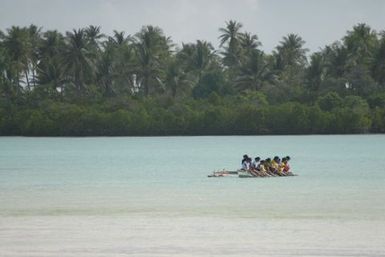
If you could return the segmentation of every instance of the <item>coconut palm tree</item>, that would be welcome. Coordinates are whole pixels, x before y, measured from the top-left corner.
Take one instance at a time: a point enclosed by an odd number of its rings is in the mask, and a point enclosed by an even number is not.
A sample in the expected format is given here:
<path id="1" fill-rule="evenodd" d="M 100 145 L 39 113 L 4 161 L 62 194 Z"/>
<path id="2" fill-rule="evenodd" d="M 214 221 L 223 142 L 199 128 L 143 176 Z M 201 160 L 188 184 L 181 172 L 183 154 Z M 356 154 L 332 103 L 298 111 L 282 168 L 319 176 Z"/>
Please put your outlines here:
<path id="1" fill-rule="evenodd" d="M 381 37 L 381 39 L 379 45 L 377 49 L 374 53 L 372 64 L 372 71 L 373 77 L 384 89 L 385 87 L 385 32 L 382 32 Z"/>
<path id="2" fill-rule="evenodd" d="M 229 20 L 231 21 L 226 22 L 226 26 L 225 28 L 221 28 L 218 30 L 222 33 L 219 37 L 220 43 L 220 47 L 224 47 L 225 52 L 224 50 L 223 54 L 224 56 L 223 60 L 224 64 L 230 67 L 234 66 L 239 64 L 239 59 L 240 43 L 242 35 L 240 31 L 243 25 L 240 23 L 233 20 Z"/>
<path id="3" fill-rule="evenodd" d="M 86 37 L 89 42 L 90 47 L 96 51 L 100 50 L 101 39 L 105 37 L 105 35 L 101 33 L 101 27 L 99 26 L 89 25 L 88 27 L 84 29 L 84 34 L 85 32 Z"/>
<path id="4" fill-rule="evenodd" d="M 29 66 L 29 58 L 30 44 L 28 32 L 25 28 L 21 28 L 17 26 L 13 26 L 7 30 L 7 34 L 5 35 L 2 43 L 5 50 L 5 54 L 9 57 L 9 73 L 12 78 L 13 83 L 15 84 L 16 90 L 18 92 L 22 89 L 21 84 L 22 82 L 21 77 L 23 73 L 26 79 L 27 86 L 29 86 L 28 74 Z"/>
<path id="5" fill-rule="evenodd" d="M 170 40 L 163 35 L 163 32 L 160 28 L 151 26 L 144 26 L 140 32 L 136 34 L 133 40 L 135 49 L 137 64 L 136 62 L 135 74 L 136 76 L 135 83 L 139 90 L 142 91 L 145 96 L 147 96 L 152 92 L 162 89 L 164 90 L 162 82 L 162 78 L 164 74 L 164 64 L 169 56 L 170 54 Z"/>
<path id="6" fill-rule="evenodd" d="M 39 49 L 39 57 L 40 63 L 44 62 L 42 63 L 48 62 L 52 59 L 59 56 L 63 50 L 63 49 L 65 45 L 64 38 L 62 34 L 55 30 L 51 31 L 46 31 L 43 35 Z"/>
<path id="7" fill-rule="evenodd" d="M 269 68 L 269 66 L 265 59 L 264 52 L 257 50 L 251 51 L 247 57 L 245 57 L 245 60 L 240 67 L 238 75 L 235 80 L 235 85 L 240 91 L 247 90 L 260 90 L 263 84 L 269 82 L 273 82 L 274 78 L 272 73 Z"/>
<path id="8" fill-rule="evenodd" d="M 13 96 L 13 92 L 14 92 L 12 85 L 12 81 L 10 77 L 9 76 L 9 61 L 6 55 L 5 49 L 2 44 L 2 40 L 4 36 L 4 35 L 0 30 L 0 97 L 4 97 L 8 100 L 10 100 L 11 96 Z"/>
<path id="9" fill-rule="evenodd" d="M 86 89 L 86 83 L 89 83 L 93 81 L 94 77 L 93 78 L 95 67 L 95 54 L 90 48 L 84 29 L 78 29 L 71 32 L 67 32 L 65 40 L 66 44 L 63 55 L 62 63 L 64 67 L 65 73 L 68 78 L 67 80 L 72 82 L 76 89 L 77 95 L 80 96 L 85 93 Z"/>
<path id="10" fill-rule="evenodd" d="M 372 65 L 374 56 L 379 43 L 376 32 L 371 29 L 368 25 L 362 23 L 353 27 L 353 30 L 347 32 L 347 35 L 343 39 L 343 43 L 346 53 L 346 60 L 344 68 L 344 73 L 343 75 L 349 85 L 350 85 L 348 89 L 360 94 L 368 94 L 370 90 L 376 87 L 375 83 L 371 77 L 372 73 L 370 65 Z"/>
<path id="11" fill-rule="evenodd" d="M 62 34 L 55 30 L 53 31 L 48 31 L 44 33 L 39 47 L 38 56 L 39 62 L 37 66 L 37 79 L 38 85 L 47 88 L 47 90 L 57 92 L 58 89 L 63 95 L 65 82 L 64 73 L 64 68 L 61 62 L 61 56 L 64 50 L 65 45 L 64 38 Z"/>
<path id="12" fill-rule="evenodd" d="M 108 37 L 108 42 L 114 45 L 119 46 L 127 44 L 131 41 L 131 37 L 130 35 L 126 36 L 124 31 L 119 31 L 115 30 L 113 31 L 114 35 L 112 37 Z"/>
<path id="13" fill-rule="evenodd" d="M 36 77 L 37 67 L 39 60 L 39 48 L 41 41 L 41 29 L 43 28 L 37 27 L 38 26 L 31 24 L 27 29 L 29 37 L 29 48 L 30 46 L 29 53 L 29 70 L 31 73 L 32 77 L 31 81 L 34 87 L 36 86 Z M 28 85 L 29 84 L 29 80 L 27 80 Z"/>
<path id="14" fill-rule="evenodd" d="M 165 83 L 167 87 L 171 90 L 171 94 L 173 98 L 177 97 L 177 95 L 187 91 L 187 90 L 192 88 L 194 84 L 192 80 L 191 80 L 186 72 L 184 72 L 181 65 L 176 58 L 170 62 L 167 69 L 166 74 Z"/>
<path id="15" fill-rule="evenodd" d="M 257 35 L 252 35 L 251 33 L 245 32 L 246 33 L 242 33 L 240 39 L 240 45 L 243 51 L 247 54 L 257 49 L 262 45 L 260 41 L 258 39 Z"/>
<path id="16" fill-rule="evenodd" d="M 287 67 L 302 67 L 307 63 L 306 53 L 309 49 L 304 48 L 305 41 L 299 36 L 295 34 L 286 35 L 277 47 L 276 46 L 277 52 L 274 54 L 276 58 L 276 66 L 278 70 L 283 70 Z"/>
<path id="17" fill-rule="evenodd" d="M 221 48 L 224 44 L 228 42 L 229 47 L 232 48 L 236 47 L 239 42 L 241 35 L 240 29 L 241 29 L 243 25 L 237 21 L 231 20 L 227 22 L 226 21 L 226 26 L 225 28 L 221 28 L 218 30 L 222 33 L 219 37 L 220 41 L 220 46 Z"/>
<path id="18" fill-rule="evenodd" d="M 194 55 L 193 56 L 192 63 L 195 71 L 197 72 L 198 76 L 198 80 L 199 82 L 201 78 L 204 71 L 209 68 L 215 57 L 215 53 L 214 49 L 211 44 L 205 41 L 198 40 L 196 44 L 196 50 Z"/>
<path id="19" fill-rule="evenodd" d="M 346 48 L 340 42 L 336 42 L 329 46 L 326 46 L 322 51 L 322 53 L 324 61 L 326 67 L 326 71 L 327 75 L 335 77 L 343 77 L 345 73 L 347 60 L 348 60 L 348 52 Z"/>
<path id="20" fill-rule="evenodd" d="M 345 46 L 348 53 L 349 62 L 350 62 L 352 66 L 359 64 L 363 64 L 367 65 L 370 61 L 378 44 L 378 41 L 376 32 L 372 30 L 369 26 L 363 23 L 361 23 L 353 27 L 353 30 L 347 32 L 347 35 L 343 39 L 344 46 Z"/>
<path id="21" fill-rule="evenodd" d="M 219 58 L 216 53 L 212 45 L 206 41 L 198 40 L 197 39 L 196 43 L 182 44 L 182 49 L 178 52 L 176 56 L 180 64 L 183 68 L 183 72 L 187 74 L 193 84 L 197 84 L 201 79 L 203 74 L 209 70 L 214 65 L 219 63 Z"/>
<path id="22" fill-rule="evenodd" d="M 312 91 L 317 93 L 320 88 L 321 84 L 325 77 L 326 73 L 326 67 L 322 53 L 317 52 L 319 53 L 315 53 L 309 58 L 311 58 L 309 67 L 307 67 L 306 72 L 306 79 L 308 87 Z"/>

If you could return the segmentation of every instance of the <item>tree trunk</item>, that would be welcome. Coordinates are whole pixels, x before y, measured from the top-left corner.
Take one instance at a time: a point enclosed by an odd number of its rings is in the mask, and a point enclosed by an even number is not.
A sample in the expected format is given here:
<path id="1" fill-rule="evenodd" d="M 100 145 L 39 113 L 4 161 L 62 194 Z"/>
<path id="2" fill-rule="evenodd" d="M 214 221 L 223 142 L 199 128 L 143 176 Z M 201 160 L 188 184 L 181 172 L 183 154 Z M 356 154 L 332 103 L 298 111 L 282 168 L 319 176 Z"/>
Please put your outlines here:
<path id="1" fill-rule="evenodd" d="M 30 84 L 28 76 L 28 72 L 26 70 L 25 72 L 25 76 L 27 84 L 27 88 L 29 92 L 30 90 Z"/>

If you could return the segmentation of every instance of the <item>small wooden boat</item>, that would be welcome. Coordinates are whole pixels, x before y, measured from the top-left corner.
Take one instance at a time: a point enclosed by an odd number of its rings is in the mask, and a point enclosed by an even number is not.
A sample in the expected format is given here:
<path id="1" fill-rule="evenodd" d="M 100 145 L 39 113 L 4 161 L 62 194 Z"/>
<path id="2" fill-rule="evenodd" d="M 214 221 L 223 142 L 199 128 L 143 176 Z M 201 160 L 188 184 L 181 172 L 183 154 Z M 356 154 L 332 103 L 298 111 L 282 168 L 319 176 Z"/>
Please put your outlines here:
<path id="1" fill-rule="evenodd" d="M 239 172 L 239 170 L 235 171 L 231 171 L 224 170 L 220 171 L 215 171 L 211 174 L 207 176 L 210 177 L 224 177 L 231 176 L 235 177 L 233 176 L 238 176 Z"/>
<path id="2" fill-rule="evenodd" d="M 297 175 L 290 172 L 283 175 L 278 175 L 260 176 L 256 174 L 252 174 L 251 172 L 243 170 L 231 171 L 221 170 L 223 171 L 214 171 L 213 174 L 208 175 L 208 177 L 230 177 L 249 178 L 254 178 L 273 177 L 278 177 L 293 176 L 297 176 Z"/>

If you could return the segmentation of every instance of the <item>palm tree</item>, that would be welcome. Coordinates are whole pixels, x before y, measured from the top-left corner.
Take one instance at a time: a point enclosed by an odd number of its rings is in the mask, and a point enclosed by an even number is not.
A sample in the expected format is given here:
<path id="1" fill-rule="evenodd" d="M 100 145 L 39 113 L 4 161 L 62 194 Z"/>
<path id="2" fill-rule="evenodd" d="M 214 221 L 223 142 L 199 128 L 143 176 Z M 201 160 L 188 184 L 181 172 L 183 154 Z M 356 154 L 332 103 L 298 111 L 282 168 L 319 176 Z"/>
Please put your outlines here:
<path id="1" fill-rule="evenodd" d="M 385 32 L 382 32 L 380 43 L 378 48 L 375 52 L 374 57 L 373 55 L 372 70 L 373 78 L 383 87 L 385 87 Z"/>
<path id="2" fill-rule="evenodd" d="M 213 48 L 211 44 L 205 41 L 198 40 L 196 44 L 196 49 L 193 60 L 193 66 L 198 75 L 198 81 L 200 81 L 202 76 L 202 73 L 207 69 L 208 69 L 212 62 L 215 56 L 214 48 Z"/>
<path id="3" fill-rule="evenodd" d="M 65 82 L 63 65 L 61 63 L 61 56 L 64 50 L 65 45 L 64 38 L 62 34 L 55 30 L 53 31 L 48 31 L 44 33 L 41 42 L 38 53 L 39 62 L 37 66 L 37 80 L 39 85 L 42 86 L 48 85 L 48 89 L 51 89 L 55 91 L 60 90 L 61 94 L 65 93 L 64 92 L 64 84 Z"/>
<path id="4" fill-rule="evenodd" d="M 39 49 L 39 57 L 40 61 L 48 60 L 55 57 L 59 55 L 64 46 L 64 38 L 62 34 L 55 30 L 51 31 L 48 31 L 43 34 L 43 36 Z"/>
<path id="5" fill-rule="evenodd" d="M 151 91 L 154 91 L 163 87 L 162 78 L 164 72 L 163 65 L 170 54 L 170 40 L 164 36 L 163 32 L 160 28 L 151 26 L 145 26 L 133 39 L 137 61 L 136 70 L 136 76 L 135 83 L 139 90 L 143 92 L 145 96 L 148 96 Z"/>
<path id="6" fill-rule="evenodd" d="M 32 75 L 32 81 L 34 88 L 36 85 L 36 72 L 39 59 L 39 48 L 41 41 L 41 28 L 38 27 L 32 24 L 27 29 L 29 37 L 30 46 L 29 53 L 29 70 L 31 71 Z M 27 82 L 29 85 L 29 82 L 27 78 Z"/>
<path id="7" fill-rule="evenodd" d="M 65 49 L 63 55 L 63 64 L 66 76 L 68 76 L 68 80 L 72 82 L 75 86 L 78 96 L 81 96 L 84 92 L 86 83 L 93 80 L 95 60 L 95 56 L 90 47 L 87 40 L 85 32 L 82 28 L 78 30 L 74 30 L 66 33 L 66 44 Z"/>
<path id="8" fill-rule="evenodd" d="M 101 33 L 101 27 L 99 26 L 89 25 L 88 27 L 84 29 L 84 34 L 85 32 L 86 37 L 89 42 L 90 47 L 91 47 L 96 51 L 100 49 L 100 40 L 105 37 L 105 35 Z"/>
<path id="9" fill-rule="evenodd" d="M 251 33 L 245 32 L 246 33 L 242 33 L 240 39 L 240 46 L 241 46 L 243 51 L 247 54 L 257 49 L 258 49 L 258 47 L 262 45 L 260 41 L 258 39 L 257 35 L 252 35 Z"/>
<path id="10" fill-rule="evenodd" d="M 108 42 L 117 46 L 122 46 L 120 45 L 128 44 L 129 43 L 131 39 L 130 35 L 126 36 L 124 31 L 120 31 L 114 30 L 114 34 L 113 37 L 108 37 Z"/>
<path id="11" fill-rule="evenodd" d="M 226 21 L 226 26 L 225 28 L 221 28 L 218 30 L 222 33 L 219 37 L 220 41 L 220 47 L 221 47 L 227 42 L 228 42 L 229 48 L 233 48 L 237 46 L 238 43 L 241 36 L 240 29 L 241 29 L 243 25 L 237 21 L 231 20 L 227 22 Z"/>
<path id="12" fill-rule="evenodd" d="M 309 88 L 312 91 L 317 92 L 320 88 L 321 84 L 324 79 L 325 75 L 326 67 L 322 53 L 314 53 L 311 57 L 310 65 L 306 70 L 306 78 Z"/>
<path id="13" fill-rule="evenodd" d="M 109 41 L 104 45 L 104 50 L 100 56 L 96 65 L 96 76 L 98 84 L 103 88 L 103 95 L 108 97 L 116 95 L 116 93 L 113 88 L 114 74 L 114 69 L 115 53 L 116 49 Z"/>
<path id="14" fill-rule="evenodd" d="M 378 44 L 378 41 L 376 32 L 372 30 L 369 26 L 363 23 L 361 23 L 355 26 L 354 26 L 352 31 L 348 31 L 347 35 L 343 39 L 344 46 L 348 52 L 349 63 L 350 62 L 352 66 L 359 64 L 368 64 L 370 61 Z"/>
<path id="15" fill-rule="evenodd" d="M 12 81 L 9 77 L 9 61 L 7 57 L 5 52 L 5 48 L 3 46 L 1 41 L 4 37 L 3 33 L 0 30 L 0 97 L 3 96 L 8 100 L 10 100 L 10 99 L 13 94 L 13 90 L 14 92 L 12 85 L 11 86 Z"/>
<path id="16" fill-rule="evenodd" d="M 171 94 L 174 99 L 176 96 L 182 92 L 192 88 L 193 84 L 191 80 L 188 77 L 188 73 L 184 72 L 180 64 L 176 58 L 169 63 L 168 68 L 166 72 L 166 80 L 165 78 L 166 86 L 171 90 Z"/>
<path id="17" fill-rule="evenodd" d="M 17 26 L 13 26 L 7 30 L 7 33 L 4 37 L 3 44 L 5 51 L 5 53 L 8 57 L 10 61 L 9 64 L 9 72 L 16 87 L 16 91 L 18 92 L 22 89 L 21 84 L 21 76 L 23 72 L 26 79 L 27 86 L 29 86 L 28 73 L 29 55 L 29 51 L 30 47 L 28 38 L 29 36 L 27 31 L 25 28 L 21 28 Z"/>
<path id="18" fill-rule="evenodd" d="M 346 48 L 338 42 L 336 42 L 329 46 L 327 46 L 323 49 L 322 53 L 324 61 L 326 68 L 326 74 L 330 76 L 337 77 L 343 77 L 345 73 L 347 60 L 348 60 L 348 52 Z"/>
<path id="19" fill-rule="evenodd" d="M 97 82 L 101 87 L 104 95 L 108 97 L 124 93 L 132 93 L 134 84 L 133 79 L 133 58 L 134 60 L 133 48 L 130 42 L 131 38 L 128 36 L 126 37 L 124 32 L 119 32 L 115 30 L 113 36 L 108 38 L 108 40 L 103 42 L 102 52 L 100 54 L 97 62 L 96 73 Z"/>
<path id="20" fill-rule="evenodd" d="M 231 67 L 239 64 L 239 50 L 240 42 L 242 35 L 240 31 L 243 25 L 240 23 L 233 20 L 229 20 L 231 21 L 226 22 L 226 26 L 225 28 L 221 28 L 218 30 L 222 33 L 219 37 L 220 41 L 220 47 L 224 47 L 225 51 L 223 52 L 224 58 L 223 60 L 225 64 L 229 67 Z M 227 43 L 225 47 L 223 46 Z"/>
<path id="21" fill-rule="evenodd" d="M 274 78 L 265 59 L 263 52 L 258 50 L 253 50 L 245 59 L 247 60 L 240 66 L 239 73 L 235 80 L 235 85 L 240 91 L 247 90 L 257 90 L 261 89 L 262 85 L 267 82 L 273 82 Z"/>
<path id="22" fill-rule="evenodd" d="M 97 83 L 102 89 L 104 95 L 109 97 L 124 93 L 132 94 L 135 90 L 134 73 L 134 58 L 133 39 L 129 36 L 125 36 L 125 32 L 119 32 L 114 29 L 114 35 L 109 37 L 102 45 L 102 50 L 97 61 L 96 72 Z"/>
<path id="23" fill-rule="evenodd" d="M 60 91 L 60 95 L 63 96 L 64 92 L 64 85 L 66 81 L 65 79 L 63 70 L 60 64 L 56 61 L 53 61 L 49 63 L 45 69 L 40 71 L 37 75 L 38 87 L 36 88 L 42 88 L 48 93 L 52 95 L 57 95 L 58 90 Z"/>
<path id="24" fill-rule="evenodd" d="M 306 53 L 309 49 L 304 48 L 305 41 L 299 36 L 295 34 L 290 34 L 286 36 L 281 41 L 279 46 L 277 46 L 277 52 L 275 52 L 276 60 L 276 65 L 278 70 L 283 70 L 287 67 L 300 67 L 305 65 L 307 61 L 306 57 Z"/>
<path id="25" fill-rule="evenodd" d="M 348 31 L 346 36 L 343 39 L 343 45 L 346 55 L 343 75 L 349 85 L 349 90 L 352 90 L 359 94 L 366 94 L 371 90 L 368 88 L 374 88 L 376 87 L 375 83 L 371 77 L 372 73 L 370 65 L 372 65 L 375 52 L 379 43 L 376 32 L 371 29 L 368 25 L 362 23 L 353 27 L 353 31 Z"/>
<path id="26" fill-rule="evenodd" d="M 206 41 L 198 40 L 194 45 L 194 43 L 186 44 L 182 44 L 182 49 L 178 52 L 176 56 L 180 64 L 183 68 L 183 72 L 192 76 L 188 76 L 193 84 L 198 84 L 201 79 L 203 74 L 209 70 L 213 66 L 219 62 L 218 58 L 214 49 L 212 45 Z"/>

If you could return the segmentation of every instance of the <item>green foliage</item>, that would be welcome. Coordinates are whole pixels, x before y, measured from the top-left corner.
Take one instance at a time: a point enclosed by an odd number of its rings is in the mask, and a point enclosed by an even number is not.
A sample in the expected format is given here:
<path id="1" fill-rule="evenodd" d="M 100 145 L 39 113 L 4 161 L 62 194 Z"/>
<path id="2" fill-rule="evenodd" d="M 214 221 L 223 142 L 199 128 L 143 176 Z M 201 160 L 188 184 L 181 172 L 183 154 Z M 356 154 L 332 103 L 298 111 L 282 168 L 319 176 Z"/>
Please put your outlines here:
<path id="1" fill-rule="evenodd" d="M 95 136 L 184 135 L 273 134 L 348 133 L 385 132 L 385 33 L 378 33 L 365 24 L 357 24 L 340 40 L 308 56 L 304 41 L 299 35 L 291 34 L 286 35 L 271 54 L 263 52 L 257 35 L 244 31 L 241 23 L 231 20 L 219 29 L 219 51 L 210 43 L 202 40 L 177 46 L 156 26 L 145 26 L 137 33 L 126 37 L 124 32 L 115 31 L 111 37 L 101 33 L 101 28 L 93 25 L 62 34 L 56 31 L 44 31 L 34 25 L 27 27 L 12 26 L 4 33 L 0 33 L 0 135 L 53 136 Z"/>
<path id="2" fill-rule="evenodd" d="M 224 74 L 217 70 L 216 71 L 212 71 L 207 73 L 203 75 L 201 79 L 193 90 L 193 94 L 194 98 L 207 98 L 210 94 L 215 93 L 220 94 L 224 94 L 228 93 L 228 89 L 225 86 L 225 80 L 223 75 Z"/>
<path id="3" fill-rule="evenodd" d="M 343 101 L 343 99 L 335 92 L 330 92 L 323 96 L 320 96 L 317 100 L 317 105 L 324 111 L 329 111 L 333 110 L 333 109 L 341 106 Z"/>

